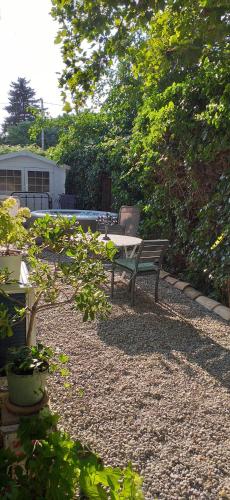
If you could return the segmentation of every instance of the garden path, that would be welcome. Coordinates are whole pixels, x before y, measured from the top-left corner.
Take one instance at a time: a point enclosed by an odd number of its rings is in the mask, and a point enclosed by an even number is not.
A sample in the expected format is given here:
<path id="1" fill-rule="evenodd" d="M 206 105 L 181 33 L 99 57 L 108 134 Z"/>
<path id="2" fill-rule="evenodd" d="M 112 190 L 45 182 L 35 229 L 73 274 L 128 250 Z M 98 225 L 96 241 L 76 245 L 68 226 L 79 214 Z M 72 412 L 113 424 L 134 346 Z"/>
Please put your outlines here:
<path id="1" fill-rule="evenodd" d="M 49 382 L 52 408 L 61 414 L 63 427 L 99 452 L 107 464 L 124 466 L 130 459 L 143 476 L 145 499 L 206 499 L 229 498 L 230 492 L 229 474 L 230 428 L 229 419 L 230 399 L 229 395 L 230 375 L 229 324 L 214 314 L 210 313 L 162 280 L 159 288 L 161 300 L 157 305 L 143 291 L 152 292 L 152 277 L 145 281 L 140 277 L 135 308 L 131 308 L 124 284 L 120 283 L 116 289 L 111 316 L 105 321 L 97 321 L 89 324 L 81 322 L 80 315 L 67 306 L 52 310 L 39 319 L 39 339 L 58 348 L 70 356 L 70 363 L 72 388 L 64 389 L 57 374 Z"/>

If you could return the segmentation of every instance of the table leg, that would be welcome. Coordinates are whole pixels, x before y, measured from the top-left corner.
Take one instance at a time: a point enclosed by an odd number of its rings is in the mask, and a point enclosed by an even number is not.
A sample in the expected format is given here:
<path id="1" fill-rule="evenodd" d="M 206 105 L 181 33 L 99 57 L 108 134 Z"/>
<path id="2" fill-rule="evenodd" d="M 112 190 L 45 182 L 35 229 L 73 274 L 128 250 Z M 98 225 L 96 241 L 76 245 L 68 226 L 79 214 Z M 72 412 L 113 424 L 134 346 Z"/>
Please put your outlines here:
<path id="1" fill-rule="evenodd" d="M 126 260 L 128 258 L 133 258 L 133 257 L 135 254 L 137 247 L 137 245 L 135 245 L 132 249 L 129 256 L 128 252 L 127 247 L 124 247 L 125 253 Z M 123 271 L 121 277 L 123 280 L 126 274 L 126 271 Z"/>
<path id="2" fill-rule="evenodd" d="M 137 247 L 137 245 L 135 245 L 131 251 L 129 258 L 133 258 L 134 255 L 136 251 Z"/>

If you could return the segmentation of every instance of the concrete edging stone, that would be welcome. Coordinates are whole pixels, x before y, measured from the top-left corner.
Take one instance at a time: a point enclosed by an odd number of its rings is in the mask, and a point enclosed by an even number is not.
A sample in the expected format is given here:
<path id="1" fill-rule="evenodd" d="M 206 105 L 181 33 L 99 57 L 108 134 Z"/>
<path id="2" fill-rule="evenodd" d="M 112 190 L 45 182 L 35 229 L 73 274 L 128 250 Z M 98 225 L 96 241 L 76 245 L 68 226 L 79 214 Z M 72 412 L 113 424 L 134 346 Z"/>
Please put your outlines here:
<path id="1" fill-rule="evenodd" d="M 219 305 L 215 307 L 214 312 L 220 316 L 224 319 L 228 321 L 230 321 L 230 308 L 227 307 L 222 305 L 219 302 Z"/>
<path id="2" fill-rule="evenodd" d="M 182 291 L 184 291 L 189 285 L 189 283 L 188 282 L 178 281 L 174 284 L 175 288 L 176 288 Z"/>
<path id="3" fill-rule="evenodd" d="M 198 303 L 208 310 L 216 314 L 226 321 L 230 321 L 230 308 L 225 306 L 209 297 L 204 296 L 202 293 L 195 289 L 188 283 L 177 279 L 172 276 L 163 269 L 160 273 L 160 278 L 162 279 L 177 289 L 184 293 L 190 298 Z"/>
<path id="4" fill-rule="evenodd" d="M 187 296 L 193 300 L 195 300 L 197 297 L 202 296 L 201 292 L 200 292 L 189 285 L 189 286 L 186 287 L 183 291 Z"/>
<path id="5" fill-rule="evenodd" d="M 170 276 L 166 276 L 165 278 L 165 282 L 166 280 L 169 284 L 174 285 L 175 285 L 175 282 L 176 284 L 179 280 L 176 279 L 169 275 Z"/>
<path id="6" fill-rule="evenodd" d="M 206 308 L 211 311 L 216 308 L 219 304 L 220 303 L 208 297 L 201 295 L 195 299 L 196 301 L 197 302 L 202 305 Z"/>

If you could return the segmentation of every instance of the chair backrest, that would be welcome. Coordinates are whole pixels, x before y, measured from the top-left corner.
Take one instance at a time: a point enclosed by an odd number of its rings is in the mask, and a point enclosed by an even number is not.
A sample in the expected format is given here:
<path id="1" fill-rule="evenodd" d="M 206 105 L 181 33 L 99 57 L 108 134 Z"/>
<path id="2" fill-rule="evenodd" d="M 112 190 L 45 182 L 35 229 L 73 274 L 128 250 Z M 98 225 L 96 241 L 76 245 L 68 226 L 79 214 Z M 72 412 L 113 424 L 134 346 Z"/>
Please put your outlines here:
<path id="1" fill-rule="evenodd" d="M 63 194 L 59 195 L 59 205 L 61 209 L 76 209 L 77 207 L 77 196 L 72 194 Z"/>
<path id="2" fill-rule="evenodd" d="M 124 227 L 124 229 L 125 235 L 132 236 L 136 236 L 138 231 L 139 224 L 140 218 L 140 211 L 138 207 L 136 206 L 122 206 L 119 211 L 118 224 L 119 224 Z"/>
<path id="3" fill-rule="evenodd" d="M 124 234 L 124 227 L 121 226 L 117 224 L 113 224 L 115 225 L 109 225 L 109 226 L 108 234 L 117 234 L 121 235 Z M 97 223 L 97 231 L 102 232 L 100 233 L 105 233 L 105 224 L 103 223 Z"/>
<path id="4" fill-rule="evenodd" d="M 136 263 L 136 268 L 140 262 L 144 263 L 153 262 L 159 266 L 160 267 L 161 267 L 164 255 L 169 246 L 169 240 L 143 240 L 140 246 L 137 254 Z"/>

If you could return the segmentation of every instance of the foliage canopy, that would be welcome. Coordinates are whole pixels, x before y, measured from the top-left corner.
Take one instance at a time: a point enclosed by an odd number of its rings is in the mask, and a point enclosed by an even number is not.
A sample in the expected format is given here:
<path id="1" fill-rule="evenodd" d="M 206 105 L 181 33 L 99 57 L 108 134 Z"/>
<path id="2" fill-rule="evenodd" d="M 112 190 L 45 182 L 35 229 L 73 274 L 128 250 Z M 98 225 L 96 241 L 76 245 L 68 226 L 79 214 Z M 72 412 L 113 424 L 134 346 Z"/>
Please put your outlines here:
<path id="1" fill-rule="evenodd" d="M 107 123 L 96 147 L 88 142 L 87 155 L 84 149 L 79 164 L 75 163 L 76 173 L 84 158 L 84 176 L 90 178 L 94 186 L 98 171 L 98 163 L 103 164 L 112 175 L 114 201 L 116 208 L 123 203 L 138 203 L 142 209 L 142 235 L 150 237 L 170 237 L 172 251 L 170 266 L 171 271 L 189 277 L 197 286 L 223 300 L 229 301 L 230 277 L 227 249 L 229 242 L 229 224 L 225 206 L 229 207 L 230 189 L 229 179 L 230 157 L 230 89 L 229 85 L 230 21 L 229 2 L 225 0 L 210 0 L 120 1 L 98 0 L 93 2 L 87 1 L 53 0 L 52 15 L 59 21 L 60 29 L 56 41 L 61 44 L 65 68 L 60 81 L 65 97 L 70 91 L 77 109 L 93 95 L 107 97 L 96 117 L 91 114 L 87 118 Z M 61 139 L 61 150 L 68 143 L 70 165 L 75 162 L 76 132 L 73 127 L 69 137 L 71 141 Z M 76 176 L 71 181 L 72 186 L 76 181 Z"/>

